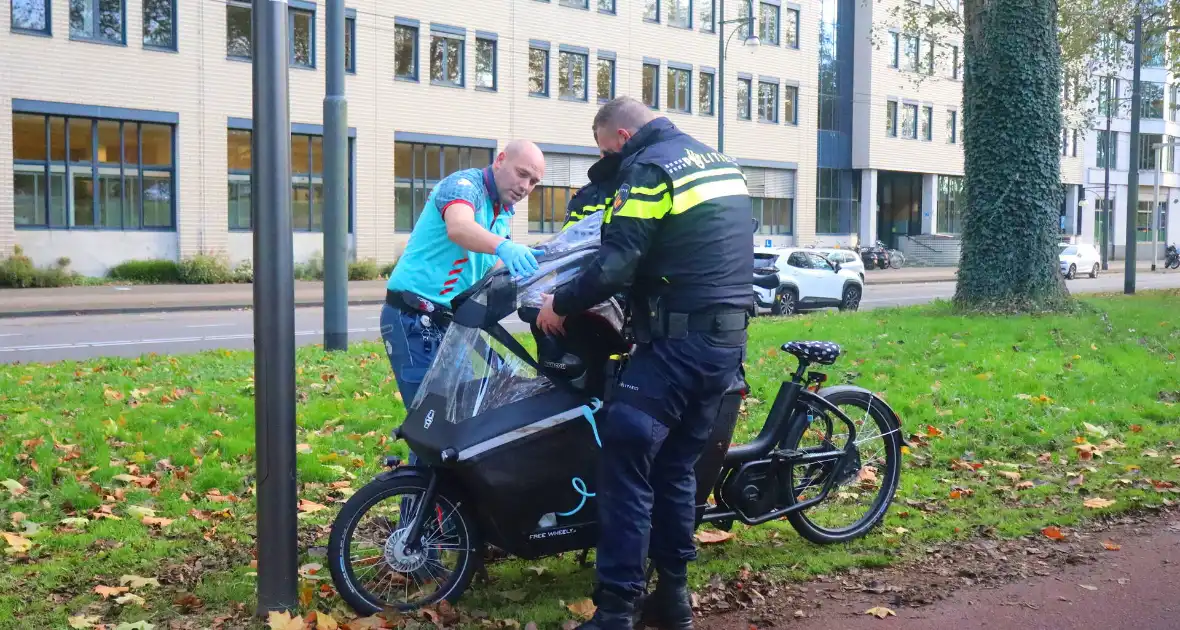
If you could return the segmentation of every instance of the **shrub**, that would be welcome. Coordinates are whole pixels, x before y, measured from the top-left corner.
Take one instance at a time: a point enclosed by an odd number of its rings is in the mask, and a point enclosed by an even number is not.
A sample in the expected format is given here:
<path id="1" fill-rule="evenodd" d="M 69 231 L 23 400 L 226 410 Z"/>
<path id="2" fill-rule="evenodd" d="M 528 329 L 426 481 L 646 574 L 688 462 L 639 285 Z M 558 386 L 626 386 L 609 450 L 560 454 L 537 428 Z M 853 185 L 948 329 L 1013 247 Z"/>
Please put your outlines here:
<path id="1" fill-rule="evenodd" d="M 232 282 L 234 275 L 229 263 L 224 257 L 204 254 L 200 254 L 182 261 L 179 266 L 180 281 L 187 284 L 219 284 Z"/>
<path id="2" fill-rule="evenodd" d="M 348 279 L 351 281 L 362 281 L 375 280 L 380 277 L 380 270 L 375 260 L 371 259 L 365 259 L 365 260 L 350 262 L 348 268 Z"/>
<path id="3" fill-rule="evenodd" d="M 233 282 L 238 283 L 253 283 L 253 276 L 252 259 L 245 259 L 233 268 Z"/>
<path id="4" fill-rule="evenodd" d="M 294 275 L 296 279 L 307 281 L 322 281 L 324 277 L 323 261 L 323 257 L 321 253 L 317 251 L 306 263 L 299 263 L 294 266 Z"/>
<path id="5" fill-rule="evenodd" d="M 391 275 L 394 268 L 397 264 L 395 259 L 395 261 L 388 263 L 384 265 L 380 268 L 380 278 L 387 278 Z"/>
<path id="6" fill-rule="evenodd" d="M 152 284 L 172 284 L 181 282 L 181 272 L 180 265 L 173 261 L 162 259 L 151 259 L 147 260 L 130 260 L 111 268 L 107 273 L 111 279 Z"/>
<path id="7" fill-rule="evenodd" d="M 75 285 L 80 277 L 78 274 L 69 271 L 70 259 L 65 257 L 59 258 L 54 265 L 48 268 L 37 268 L 29 257 L 25 256 L 22 247 L 16 246 L 11 256 L 0 259 L 0 286 L 16 288 L 28 288 L 32 287 L 45 288 Z"/>

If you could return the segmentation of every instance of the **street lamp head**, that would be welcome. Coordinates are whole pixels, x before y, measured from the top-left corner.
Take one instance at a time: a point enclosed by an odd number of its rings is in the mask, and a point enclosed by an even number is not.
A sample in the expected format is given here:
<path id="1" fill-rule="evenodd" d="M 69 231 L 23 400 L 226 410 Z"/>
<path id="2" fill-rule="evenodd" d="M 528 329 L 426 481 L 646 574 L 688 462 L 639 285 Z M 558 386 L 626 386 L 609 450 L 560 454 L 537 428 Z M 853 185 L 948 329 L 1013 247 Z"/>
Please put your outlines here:
<path id="1" fill-rule="evenodd" d="M 756 35 L 752 35 L 744 40 L 743 45 L 748 48 L 751 53 L 757 50 L 761 43 L 759 37 Z"/>

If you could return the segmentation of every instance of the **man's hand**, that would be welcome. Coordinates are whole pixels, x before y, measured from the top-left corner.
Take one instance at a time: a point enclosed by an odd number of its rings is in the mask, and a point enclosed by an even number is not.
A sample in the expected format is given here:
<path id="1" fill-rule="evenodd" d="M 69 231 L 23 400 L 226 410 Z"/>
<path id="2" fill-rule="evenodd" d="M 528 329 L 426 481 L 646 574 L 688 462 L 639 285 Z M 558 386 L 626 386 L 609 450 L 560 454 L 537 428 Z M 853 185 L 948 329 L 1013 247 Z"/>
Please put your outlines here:
<path id="1" fill-rule="evenodd" d="M 539 265 L 534 256 L 545 253 L 541 250 L 533 249 L 506 239 L 494 250 L 496 254 L 508 269 L 513 276 L 520 277 L 530 276 L 538 270 Z"/>
<path id="2" fill-rule="evenodd" d="M 542 294 L 543 304 L 536 321 L 538 327 L 547 334 L 554 335 L 560 335 L 564 334 L 564 323 L 565 317 L 557 315 L 553 309 L 553 295 L 549 294 Z"/>

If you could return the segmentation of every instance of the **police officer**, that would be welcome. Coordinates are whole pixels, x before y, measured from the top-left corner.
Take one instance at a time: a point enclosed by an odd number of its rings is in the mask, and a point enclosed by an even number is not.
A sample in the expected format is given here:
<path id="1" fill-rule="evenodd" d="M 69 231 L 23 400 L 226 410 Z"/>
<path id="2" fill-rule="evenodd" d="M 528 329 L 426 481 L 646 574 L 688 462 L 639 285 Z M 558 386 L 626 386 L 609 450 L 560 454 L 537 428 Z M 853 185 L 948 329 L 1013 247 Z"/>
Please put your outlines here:
<path id="1" fill-rule="evenodd" d="M 608 155 L 602 155 L 588 171 L 589 183 L 578 190 L 567 205 L 567 215 L 563 230 L 573 223 L 604 210 L 613 201 L 613 193 L 618 188 L 615 181 L 621 161 L 621 156 L 617 153 Z"/>
<path id="2" fill-rule="evenodd" d="M 561 334 L 564 317 L 583 310 L 626 288 L 637 345 L 620 374 L 600 428 L 602 449 L 597 495 L 601 533 L 597 549 L 596 613 L 583 630 L 630 630 L 645 586 L 643 561 L 650 556 L 658 574 L 658 584 L 641 609 L 647 624 L 680 630 L 692 628 L 692 613 L 686 581 L 687 563 L 695 557 L 695 464 L 708 440 L 722 395 L 743 362 L 751 294 L 751 204 L 743 175 L 734 161 L 695 140 L 633 98 L 623 96 L 604 105 L 593 121 L 600 149 L 622 157 L 618 189 L 604 219 L 601 248 L 593 261 L 575 278 L 544 299 L 537 325 L 548 334 Z"/>
<path id="3" fill-rule="evenodd" d="M 533 142 L 517 140 L 509 143 L 489 167 L 460 170 L 441 180 L 431 192 L 406 246 L 388 280 L 386 300 L 380 316 L 381 334 L 404 404 L 409 408 L 434 357 L 449 321 L 449 305 L 454 296 L 464 291 L 498 264 L 504 264 L 514 275 L 527 276 L 537 271 L 536 250 L 514 242 L 509 237 L 514 204 L 526 198 L 544 175 L 545 163 L 543 154 Z"/>

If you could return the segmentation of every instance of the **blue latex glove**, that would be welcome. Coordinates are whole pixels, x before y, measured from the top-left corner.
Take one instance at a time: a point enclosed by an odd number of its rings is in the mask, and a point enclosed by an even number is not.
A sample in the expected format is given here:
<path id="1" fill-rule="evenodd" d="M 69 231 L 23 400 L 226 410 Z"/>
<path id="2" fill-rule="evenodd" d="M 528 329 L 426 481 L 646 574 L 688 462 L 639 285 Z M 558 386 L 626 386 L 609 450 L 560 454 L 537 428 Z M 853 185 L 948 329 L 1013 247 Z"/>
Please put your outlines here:
<path id="1" fill-rule="evenodd" d="M 536 255 L 543 254 L 542 250 L 534 249 L 514 242 L 510 240 L 504 240 L 496 249 L 496 254 L 514 277 L 529 277 L 539 269 L 539 265 L 535 258 Z"/>

